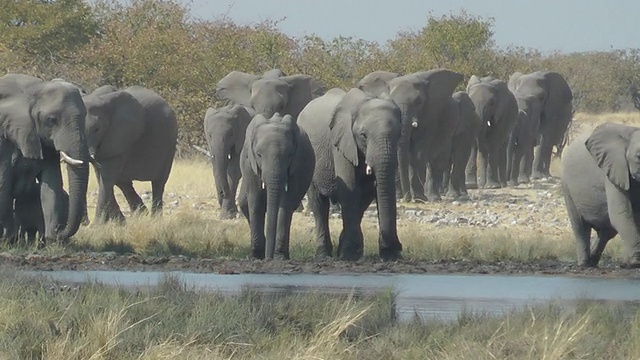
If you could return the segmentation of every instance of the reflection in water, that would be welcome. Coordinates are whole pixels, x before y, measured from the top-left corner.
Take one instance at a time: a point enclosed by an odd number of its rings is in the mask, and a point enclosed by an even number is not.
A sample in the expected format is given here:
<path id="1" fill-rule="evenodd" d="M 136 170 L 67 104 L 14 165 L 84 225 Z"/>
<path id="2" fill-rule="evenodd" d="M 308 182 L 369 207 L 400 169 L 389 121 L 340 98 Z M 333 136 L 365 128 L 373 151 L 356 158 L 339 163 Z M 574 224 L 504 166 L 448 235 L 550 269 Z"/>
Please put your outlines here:
<path id="1" fill-rule="evenodd" d="M 397 318 L 401 321 L 408 321 L 416 317 L 426 319 L 454 320 L 461 314 L 478 313 L 496 315 L 534 305 L 546 304 L 552 302 L 571 309 L 583 300 L 595 300 L 601 302 L 629 303 L 640 301 L 640 280 L 535 276 L 453 275 L 420 275 L 412 274 L 380 275 L 376 274 L 340 275 L 299 274 L 289 275 L 267 274 L 252 274 L 230 275 L 171 272 L 85 271 L 56 271 L 44 272 L 28 271 L 23 273 L 32 276 L 40 276 L 63 283 L 81 283 L 89 281 L 131 288 L 156 286 L 168 275 L 180 279 L 188 289 L 238 295 L 243 289 L 276 293 L 304 293 L 312 291 L 334 294 L 374 294 L 393 289 Z"/>

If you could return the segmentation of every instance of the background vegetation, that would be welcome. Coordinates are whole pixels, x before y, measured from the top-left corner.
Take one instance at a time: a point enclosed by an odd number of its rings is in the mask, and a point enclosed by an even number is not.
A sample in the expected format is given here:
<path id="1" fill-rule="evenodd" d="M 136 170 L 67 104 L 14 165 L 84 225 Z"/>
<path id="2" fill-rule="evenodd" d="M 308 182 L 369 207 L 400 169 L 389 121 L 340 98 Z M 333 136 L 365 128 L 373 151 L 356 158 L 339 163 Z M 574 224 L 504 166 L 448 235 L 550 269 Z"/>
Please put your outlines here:
<path id="1" fill-rule="evenodd" d="M 327 88 L 336 87 L 348 88 L 369 72 L 381 69 L 403 73 L 440 67 L 445 67 L 470 75 L 491 75 L 506 79 L 514 71 L 552 70 L 559 71 L 567 78 L 574 92 L 576 110 L 583 112 L 605 112 L 633 109 L 630 93 L 640 81 L 640 49 L 565 54 L 561 53 L 543 54 L 536 50 L 518 47 L 498 48 L 493 41 L 493 19 L 473 16 L 464 11 L 439 17 L 427 14 L 424 27 L 415 31 L 402 31 L 384 45 L 346 36 L 328 40 L 312 35 L 296 39 L 279 32 L 277 20 L 268 20 L 250 25 L 235 24 L 223 15 L 213 21 L 191 17 L 189 7 L 174 0 L 132 0 L 123 5 L 113 0 L 97 0 L 90 3 L 85 0 L 0 0 L 0 72 L 17 72 L 30 74 L 47 79 L 61 77 L 79 84 L 90 91 L 104 84 L 119 86 L 140 85 L 154 89 L 167 98 L 178 111 L 180 120 L 180 141 L 183 146 L 202 142 L 201 120 L 207 107 L 215 104 L 214 91 L 216 82 L 232 70 L 260 73 L 277 66 L 287 73 L 306 73 L 320 80 Z"/>

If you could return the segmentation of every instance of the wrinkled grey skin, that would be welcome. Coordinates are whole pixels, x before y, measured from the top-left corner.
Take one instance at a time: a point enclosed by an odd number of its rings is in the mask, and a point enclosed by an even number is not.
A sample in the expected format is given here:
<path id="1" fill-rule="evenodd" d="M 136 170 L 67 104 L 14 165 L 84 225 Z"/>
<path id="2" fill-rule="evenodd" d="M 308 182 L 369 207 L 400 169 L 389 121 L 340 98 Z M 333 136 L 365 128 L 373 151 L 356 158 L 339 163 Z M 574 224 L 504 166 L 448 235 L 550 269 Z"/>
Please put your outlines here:
<path id="1" fill-rule="evenodd" d="M 38 244 L 41 244 L 45 229 L 44 218 L 42 211 L 42 206 L 40 194 L 40 187 L 35 184 L 31 191 L 18 194 L 15 199 L 14 210 L 15 225 L 18 233 L 18 240 L 25 240 L 30 244 L 38 240 Z M 58 214 L 60 223 L 66 223 L 67 218 L 69 196 L 64 189 L 61 197 L 63 210 Z"/>
<path id="2" fill-rule="evenodd" d="M 134 86 L 127 89 L 108 92 L 104 87 L 83 98 L 87 109 L 85 129 L 89 150 L 96 163 L 94 167 L 99 185 L 95 219 L 98 224 L 111 220 L 123 221 L 124 217 L 116 201 L 113 190 L 114 184 L 121 189 L 132 211 L 146 212 L 146 208 L 142 200 L 133 187 L 132 181 L 150 181 L 152 185 L 152 213 L 157 214 L 161 213 L 163 203 L 162 198 L 166 182 L 171 171 L 177 139 L 177 124 L 174 111 L 167 101 L 156 93 L 143 87 Z"/>
<path id="3" fill-rule="evenodd" d="M 507 174 L 509 186 L 516 186 L 520 183 L 529 183 L 533 158 L 533 152 L 539 138 L 540 104 L 539 99 L 534 96 L 525 96 L 518 94 L 516 98 L 519 110 L 516 124 L 511 133 L 507 150 Z"/>
<path id="4" fill-rule="evenodd" d="M 597 266 L 607 242 L 617 234 L 621 237 L 628 260 L 628 265 L 632 267 L 640 267 L 640 230 L 638 223 L 640 216 L 640 128 L 614 123 L 604 123 L 595 128 L 591 134 L 586 134 L 574 140 L 563 152 L 562 161 L 562 175 L 561 182 L 567 210 L 575 238 L 578 264 L 585 266 Z M 590 240 L 592 229 L 596 231 L 597 241 L 592 247 Z"/>
<path id="5" fill-rule="evenodd" d="M 290 115 L 281 116 L 277 113 L 269 119 L 259 114 L 254 117 L 247 128 L 244 145 L 240 157 L 242 180 L 238 202 L 239 206 L 250 225 L 252 257 L 260 259 L 271 259 L 276 258 L 289 259 L 289 240 L 292 215 L 304 196 L 310 184 L 315 164 L 315 156 L 307 134 L 296 125 L 296 120 Z"/>
<path id="6" fill-rule="evenodd" d="M 246 108 L 240 105 L 228 105 L 218 109 L 208 108 L 205 115 L 204 122 L 205 137 L 209 148 L 218 201 L 221 208 L 220 218 L 225 219 L 235 218 L 237 213 L 236 200 L 237 189 L 241 175 L 240 168 L 240 154 L 244 144 L 246 129 L 253 117 Z"/>
<path id="7" fill-rule="evenodd" d="M 13 200 L 24 188 L 38 179 L 44 220 L 44 241 L 64 241 L 75 234 L 80 224 L 86 205 L 86 196 L 89 166 L 89 155 L 84 130 L 84 119 L 86 110 L 77 87 L 63 81 L 46 82 L 30 76 L 17 74 L 8 74 L 0 78 L 0 128 L 5 137 L 0 143 L 0 214 L 0 222 L 5 228 L 5 235 L 9 238 L 15 237 L 16 232 L 13 223 Z M 63 160 L 69 164 L 68 171 L 69 203 L 66 224 L 59 220 L 59 214 L 65 210 L 63 204 L 63 184 L 60 166 L 60 152 L 64 152 Z"/>
<path id="8" fill-rule="evenodd" d="M 549 169 L 551 160 L 552 147 L 561 144 L 572 118 L 573 111 L 572 106 L 572 92 L 566 80 L 558 72 L 542 72 L 538 71 L 527 74 L 517 73 L 512 74 L 509 80 L 509 87 L 515 95 L 529 95 L 537 97 L 541 103 L 540 126 L 540 136 L 535 150 L 531 174 L 534 179 L 546 178 L 551 176 Z"/>
<path id="9" fill-rule="evenodd" d="M 453 94 L 452 98 L 456 103 L 460 113 L 459 122 L 453 137 L 453 142 L 451 151 L 450 162 L 447 169 L 448 179 L 448 188 L 446 196 L 452 198 L 468 198 L 468 194 L 465 179 L 465 169 L 473 147 L 477 139 L 481 124 L 480 119 L 476 113 L 474 104 L 466 92 L 460 91 Z"/>
<path id="10" fill-rule="evenodd" d="M 401 139 L 398 145 L 399 183 L 400 194 L 404 201 L 419 200 L 440 200 L 440 182 L 433 176 L 427 182 L 426 175 L 428 166 L 430 175 L 441 174 L 445 171 L 443 166 L 450 150 L 452 138 L 458 121 L 459 112 L 451 97 L 456 87 L 463 79 L 463 75 L 446 69 L 437 69 L 405 75 L 381 71 L 377 71 L 367 75 L 357 84 L 358 88 L 374 96 L 387 93 L 402 111 Z"/>
<path id="11" fill-rule="evenodd" d="M 472 75 L 467 86 L 467 91 L 474 104 L 478 116 L 481 120 L 481 125 L 476 146 L 473 147 L 466 170 L 466 186 L 471 189 L 480 188 L 494 189 L 507 186 L 507 149 L 510 136 L 517 120 L 518 110 L 516 99 L 509 89 L 506 82 L 492 77 L 479 77 Z M 478 159 L 480 163 L 478 167 L 477 163 Z"/>
<path id="12" fill-rule="evenodd" d="M 312 183 L 307 194 L 309 209 L 314 213 L 317 244 L 316 257 L 332 256 L 333 248 L 329 231 L 329 208 L 331 202 L 340 202 L 343 226 L 338 243 L 337 257 L 344 260 L 359 260 L 363 255 L 364 242 L 361 225 L 364 212 L 376 198 L 378 213 L 379 235 L 378 241 L 380 257 L 385 260 L 398 259 L 403 248 L 398 238 L 396 223 L 396 199 L 395 178 L 397 171 L 397 149 L 401 131 L 401 111 L 394 102 L 369 96 L 359 89 L 352 89 L 347 93 L 340 89 L 331 89 L 324 95 L 310 102 L 300 115 L 298 123 L 308 134 L 317 158 Z"/>

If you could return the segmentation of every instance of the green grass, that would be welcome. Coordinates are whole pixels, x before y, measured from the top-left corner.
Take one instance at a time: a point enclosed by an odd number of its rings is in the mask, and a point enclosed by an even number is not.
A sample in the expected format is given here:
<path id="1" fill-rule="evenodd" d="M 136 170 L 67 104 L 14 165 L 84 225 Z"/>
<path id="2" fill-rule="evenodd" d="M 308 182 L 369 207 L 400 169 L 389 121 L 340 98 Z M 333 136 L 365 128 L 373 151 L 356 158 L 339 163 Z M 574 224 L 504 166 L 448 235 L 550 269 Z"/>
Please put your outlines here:
<path id="1" fill-rule="evenodd" d="M 316 293 L 267 295 L 246 291 L 234 297 L 188 291 L 170 276 L 157 288 L 132 292 L 94 284 L 64 291 L 50 283 L 3 274 L 0 284 L 0 358 L 5 359 L 455 359 L 469 358 L 480 359 L 636 359 L 640 357 L 640 307 L 634 306 L 624 308 L 586 303 L 575 310 L 564 310 L 552 305 L 532 308 L 498 317 L 464 314 L 455 322 L 434 321 L 398 324 L 391 311 L 394 299 L 390 292 L 375 296 L 333 296 Z"/>

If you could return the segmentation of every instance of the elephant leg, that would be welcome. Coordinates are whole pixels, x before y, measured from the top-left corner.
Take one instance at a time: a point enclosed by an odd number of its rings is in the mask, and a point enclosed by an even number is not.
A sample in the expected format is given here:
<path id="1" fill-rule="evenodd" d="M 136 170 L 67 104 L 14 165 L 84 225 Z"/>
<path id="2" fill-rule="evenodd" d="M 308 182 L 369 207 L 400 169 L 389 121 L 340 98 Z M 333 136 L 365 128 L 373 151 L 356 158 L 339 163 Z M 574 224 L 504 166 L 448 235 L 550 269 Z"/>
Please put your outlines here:
<path id="1" fill-rule="evenodd" d="M 11 176 L 0 176 L 0 223 L 2 224 L 3 230 L 2 236 L 9 242 L 14 242 L 16 234 L 15 223 L 13 208 L 12 181 Z"/>
<path id="2" fill-rule="evenodd" d="M 61 214 L 66 211 L 63 201 L 64 196 L 62 182 L 62 175 L 58 161 L 45 159 L 43 169 L 40 176 L 40 201 L 42 209 L 43 218 L 45 233 L 43 239 L 45 243 L 51 240 L 56 240 L 58 231 L 66 225 L 61 222 Z"/>
<path id="3" fill-rule="evenodd" d="M 453 198 L 458 198 L 462 197 L 467 194 L 465 177 L 466 179 L 465 167 L 468 163 L 469 156 L 469 152 L 459 151 L 461 152 L 455 152 L 452 156 L 452 160 L 450 174 L 449 189 L 447 195 Z"/>
<path id="4" fill-rule="evenodd" d="M 372 184 L 366 183 L 349 190 L 344 188 L 339 189 L 341 198 L 343 227 L 339 238 L 337 255 L 340 260 L 354 261 L 361 259 L 364 253 L 364 241 L 361 224 L 364 213 L 375 197 L 375 189 Z"/>
<path id="5" fill-rule="evenodd" d="M 540 143 L 535 149 L 534 157 L 533 161 L 532 178 L 539 179 L 546 178 L 550 176 L 548 169 L 548 164 L 551 157 L 551 153 L 552 145 L 549 140 L 547 136 L 541 136 Z"/>
<path id="6" fill-rule="evenodd" d="M 425 188 L 426 196 L 429 201 L 440 201 L 441 199 L 439 188 L 441 182 L 442 177 L 442 173 L 437 160 L 429 161 L 427 165 L 427 179 Z"/>
<path id="7" fill-rule="evenodd" d="M 634 214 L 632 204 L 628 193 L 621 190 L 605 177 L 605 189 L 609 216 L 612 226 L 618 233 L 623 242 L 625 251 L 629 259 L 629 265 L 632 267 L 640 267 L 640 230 L 637 224 L 640 215 Z"/>
<path id="8" fill-rule="evenodd" d="M 498 181 L 502 187 L 507 187 L 507 180 L 508 182 L 507 173 L 507 143 L 505 142 L 499 149 L 497 155 L 497 165 Z"/>
<path id="9" fill-rule="evenodd" d="M 501 187 L 499 176 L 500 157 L 500 153 L 501 147 L 497 144 L 493 145 L 495 146 L 491 146 L 488 152 L 487 161 L 485 162 L 486 170 L 486 180 L 484 184 L 483 188 L 490 189 L 497 189 Z"/>
<path id="10" fill-rule="evenodd" d="M 256 178 L 251 179 L 243 179 L 242 187 L 246 187 L 246 189 L 241 189 L 241 194 L 246 194 L 246 205 L 244 204 L 245 200 L 241 197 L 241 208 L 244 207 L 243 212 L 248 220 L 251 234 L 251 245 L 252 257 L 258 259 L 264 259 L 266 246 L 265 227 L 265 218 L 267 205 L 266 192 L 261 190 L 261 181 Z M 253 190 L 249 192 L 249 186 Z"/>
<path id="11" fill-rule="evenodd" d="M 113 190 L 115 183 L 111 181 L 107 182 L 103 177 L 99 180 L 98 199 L 96 207 L 95 219 L 94 222 L 98 224 L 102 224 L 112 220 L 121 221 L 125 220 L 124 216 L 121 212 L 117 203 Z"/>
<path id="12" fill-rule="evenodd" d="M 135 190 L 132 181 L 119 181 L 115 184 L 122 192 L 125 198 L 129 205 L 131 213 L 147 213 L 147 209 L 143 201 Z"/>
<path id="13" fill-rule="evenodd" d="M 466 163 L 465 170 L 465 182 L 466 188 L 471 189 L 478 189 L 477 166 L 478 146 L 476 140 L 472 147 Z"/>
<path id="14" fill-rule="evenodd" d="M 533 146 L 528 146 L 524 151 L 523 157 L 520 162 L 520 166 L 519 173 L 517 180 L 520 183 L 529 183 L 530 181 L 531 170 L 533 158 Z"/>
<path id="15" fill-rule="evenodd" d="M 296 209 L 302 202 L 292 201 L 289 195 L 291 193 L 286 193 L 287 197 L 284 202 L 284 206 L 278 211 L 276 238 L 275 257 L 277 259 L 290 260 L 290 232 L 293 213 L 294 213 Z M 289 183 L 296 184 L 298 180 L 290 178 Z M 291 189 L 295 186 L 292 186 L 289 190 L 293 195 L 295 189 Z"/>
<path id="16" fill-rule="evenodd" d="M 236 217 L 238 212 L 238 209 L 236 205 L 236 198 L 238 186 L 241 177 L 241 173 L 239 163 L 239 157 L 234 157 L 229 163 L 228 169 L 227 180 L 229 185 L 229 189 L 230 193 L 226 197 L 218 196 L 220 200 L 221 212 L 221 219 L 232 219 Z"/>
<path id="17" fill-rule="evenodd" d="M 582 218 L 577 209 L 570 196 L 567 195 L 567 190 L 563 191 L 568 215 L 574 236 L 574 240 L 576 248 L 577 262 L 579 266 L 593 266 L 597 265 L 590 262 L 591 257 L 590 250 L 590 246 L 591 238 L 590 240 L 591 229 L 590 225 Z"/>
<path id="18" fill-rule="evenodd" d="M 414 201 L 426 202 L 428 199 L 425 195 L 425 187 L 427 171 L 427 160 L 417 156 L 411 155 L 411 165 L 409 169 L 410 174 L 411 192 Z"/>
<path id="19" fill-rule="evenodd" d="M 595 245 L 591 251 L 590 257 L 588 260 L 590 266 L 597 266 L 601 258 L 601 256 L 605 248 L 608 241 L 617 235 L 617 231 L 611 228 L 605 228 L 607 229 L 596 230 L 597 235 L 598 239 Z"/>
<path id="20" fill-rule="evenodd" d="M 164 180 L 152 181 L 152 215 L 162 215 L 163 203 L 163 196 L 165 188 L 166 179 L 162 179 Z M 235 203 L 235 198 L 234 201 Z"/>
<path id="21" fill-rule="evenodd" d="M 330 236 L 329 223 L 329 219 L 330 201 L 329 197 L 320 194 L 315 185 L 311 184 L 307 193 L 308 201 L 308 208 L 313 214 L 315 222 L 316 248 L 316 259 L 321 259 L 327 257 L 331 257 L 333 253 L 333 247 Z"/>

